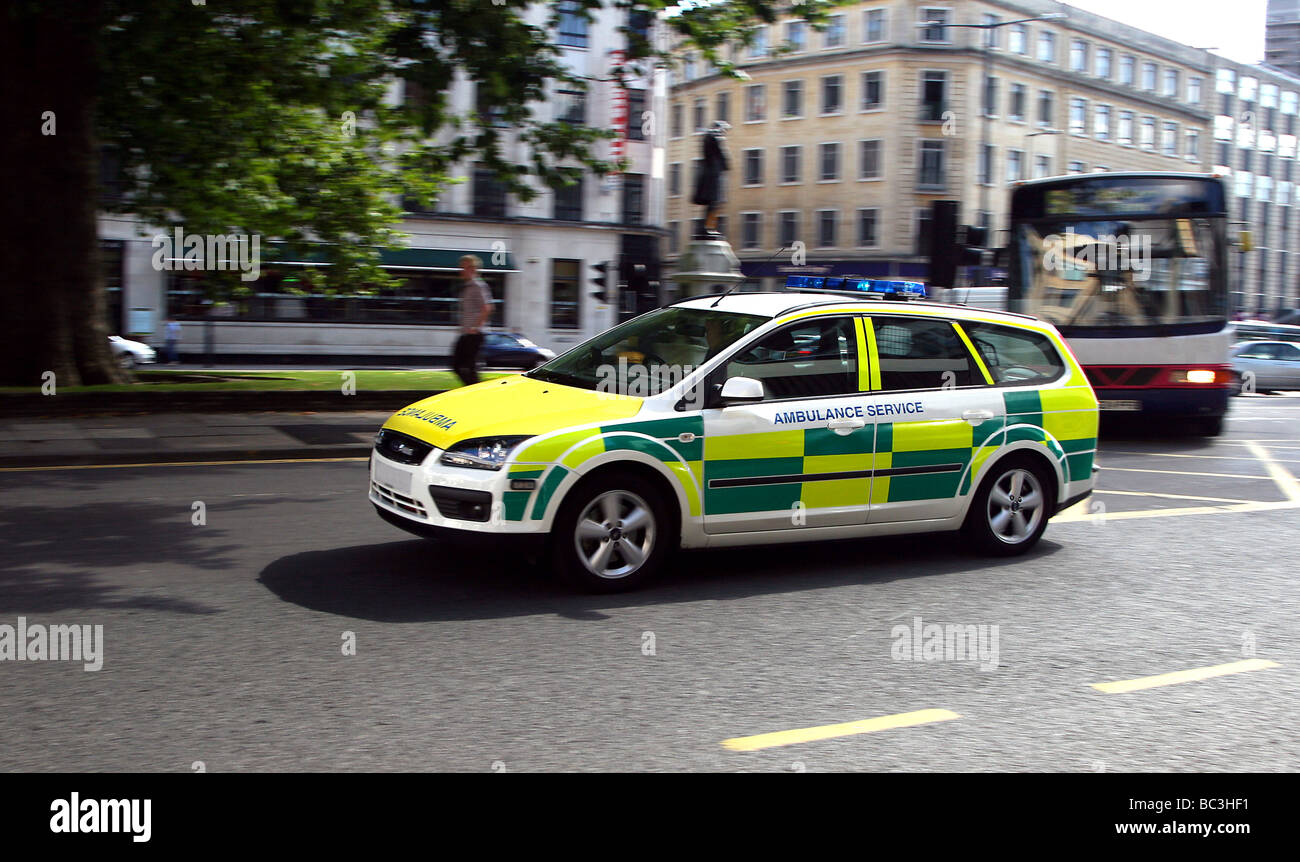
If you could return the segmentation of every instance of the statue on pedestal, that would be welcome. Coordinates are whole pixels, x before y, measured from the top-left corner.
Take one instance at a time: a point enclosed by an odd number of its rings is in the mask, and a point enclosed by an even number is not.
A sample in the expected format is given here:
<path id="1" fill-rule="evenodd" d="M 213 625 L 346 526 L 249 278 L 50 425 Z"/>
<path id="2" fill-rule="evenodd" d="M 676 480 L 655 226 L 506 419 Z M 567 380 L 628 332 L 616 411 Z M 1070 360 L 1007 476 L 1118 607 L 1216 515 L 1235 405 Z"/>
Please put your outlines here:
<path id="1" fill-rule="evenodd" d="M 715 122 L 703 140 L 701 169 L 697 177 L 692 203 L 705 206 L 705 217 L 702 229 L 695 234 L 695 239 L 719 240 L 723 237 L 717 230 L 718 209 L 723 196 L 722 192 L 723 174 L 729 170 L 729 158 L 726 145 L 726 133 L 731 128 L 727 122 L 719 120 Z"/>

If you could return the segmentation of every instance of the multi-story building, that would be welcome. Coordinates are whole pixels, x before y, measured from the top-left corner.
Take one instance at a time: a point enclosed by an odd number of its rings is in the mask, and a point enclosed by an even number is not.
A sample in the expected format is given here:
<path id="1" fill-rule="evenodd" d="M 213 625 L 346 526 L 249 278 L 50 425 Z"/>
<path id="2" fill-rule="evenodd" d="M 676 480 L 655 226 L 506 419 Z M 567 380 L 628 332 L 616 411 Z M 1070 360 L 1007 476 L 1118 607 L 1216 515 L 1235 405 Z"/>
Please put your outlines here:
<path id="1" fill-rule="evenodd" d="M 1004 244 L 1009 185 L 1021 179 L 1090 171 L 1123 170 L 1208 171 L 1217 158 L 1209 146 L 1215 131 L 1217 58 L 1203 49 L 1190 47 L 1051 0 L 880 0 L 845 6 L 820 33 L 798 18 L 783 19 L 763 31 L 755 44 L 734 56 L 749 79 L 721 77 L 687 54 L 669 89 L 668 204 L 669 261 L 689 240 L 698 211 L 688 203 L 701 134 L 716 118 L 729 121 L 732 164 L 721 224 L 753 286 L 771 287 L 794 269 L 787 249 L 799 242 L 806 254 L 805 274 L 926 277 L 928 217 L 934 199 L 960 200 L 962 222 L 990 227 L 994 244 Z"/>
<path id="2" fill-rule="evenodd" d="M 1265 63 L 1293 75 L 1300 75 L 1300 0 L 1269 0 L 1266 14 Z"/>
<path id="3" fill-rule="evenodd" d="M 524 333 L 542 345 L 562 349 L 614 324 L 618 308 L 591 295 L 594 264 L 610 262 L 611 282 L 640 264 L 652 275 L 657 271 L 664 203 L 662 168 L 664 137 L 646 117 L 663 111 L 667 80 L 663 71 L 626 79 L 622 87 L 609 75 L 627 41 L 623 27 L 650 28 L 649 18 L 630 20 L 626 11 L 606 7 L 591 23 L 576 14 L 562 14 L 554 37 L 567 67 L 590 82 L 586 93 L 555 87 L 547 103 L 533 106 L 538 117 L 615 129 L 620 139 L 600 144 L 599 155 L 609 157 L 621 149 L 629 169 L 621 176 L 601 178 L 587 172 L 578 184 L 557 191 L 539 184 L 537 197 L 527 203 L 508 195 L 492 174 L 471 163 L 458 166 L 459 179 L 427 210 L 409 201 L 400 229 L 409 235 L 408 248 L 383 252 L 384 265 L 401 285 L 370 296 L 303 296 L 289 289 L 312 258 L 263 242 L 262 278 L 252 284 L 252 296 L 215 307 L 204 302 L 198 273 L 158 271 L 153 264 L 152 230 L 129 217 L 101 217 L 113 331 L 159 339 L 162 320 L 171 315 L 182 323 L 181 354 L 201 354 L 211 333 L 218 358 L 283 356 L 393 359 L 448 356 L 457 334 L 458 259 L 466 253 L 477 253 L 496 301 L 491 324 Z M 461 73 L 447 95 L 453 110 L 491 122 L 491 107 L 479 100 L 475 82 Z M 524 165 L 531 158 L 509 129 L 503 129 L 503 157 Z M 421 99 L 416 89 L 399 80 L 393 86 L 393 98 Z M 540 3 L 528 12 L 531 22 L 542 25 L 551 10 Z"/>
<path id="4" fill-rule="evenodd" d="M 1246 231 L 1250 241 L 1238 247 L 1232 262 L 1232 283 L 1237 296 L 1236 307 L 1248 313 L 1274 313 L 1297 305 L 1297 284 L 1300 280 L 1300 220 L 1296 212 L 1297 115 L 1300 110 L 1300 78 L 1263 66 L 1246 65 L 1215 57 L 1214 126 L 1211 159 L 1213 170 L 1230 177 L 1230 211 L 1236 228 Z"/>

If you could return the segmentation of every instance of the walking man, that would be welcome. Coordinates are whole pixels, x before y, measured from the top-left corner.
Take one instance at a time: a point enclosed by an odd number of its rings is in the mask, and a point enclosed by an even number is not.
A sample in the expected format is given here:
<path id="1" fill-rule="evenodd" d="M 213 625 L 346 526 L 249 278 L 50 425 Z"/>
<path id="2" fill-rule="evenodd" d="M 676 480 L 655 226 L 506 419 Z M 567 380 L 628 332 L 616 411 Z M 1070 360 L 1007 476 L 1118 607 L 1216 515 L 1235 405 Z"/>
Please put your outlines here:
<path id="1" fill-rule="evenodd" d="M 181 325 L 174 319 L 169 317 L 165 323 L 165 357 L 168 364 L 174 365 L 179 363 L 178 350 L 178 345 L 181 333 Z"/>
<path id="2" fill-rule="evenodd" d="M 465 255 L 459 260 L 463 285 L 459 302 L 460 324 L 460 334 L 455 345 L 452 362 L 453 370 L 465 385 L 471 385 L 479 381 L 477 370 L 478 355 L 483 339 L 482 331 L 491 315 L 491 293 L 485 281 L 478 276 L 478 270 L 481 265 L 480 259 L 474 255 Z"/>

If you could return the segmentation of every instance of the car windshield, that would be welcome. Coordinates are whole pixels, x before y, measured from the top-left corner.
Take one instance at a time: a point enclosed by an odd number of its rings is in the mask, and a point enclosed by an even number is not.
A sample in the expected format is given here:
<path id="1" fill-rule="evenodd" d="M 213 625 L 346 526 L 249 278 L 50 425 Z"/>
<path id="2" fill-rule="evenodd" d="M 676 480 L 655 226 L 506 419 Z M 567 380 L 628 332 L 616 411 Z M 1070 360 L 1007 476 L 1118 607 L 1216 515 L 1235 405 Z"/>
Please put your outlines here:
<path id="1" fill-rule="evenodd" d="M 707 360 L 768 321 L 767 317 L 693 308 L 670 307 L 655 310 L 614 327 L 531 371 L 526 375 L 539 380 L 580 388 L 641 396 L 656 395 L 674 386 Z"/>

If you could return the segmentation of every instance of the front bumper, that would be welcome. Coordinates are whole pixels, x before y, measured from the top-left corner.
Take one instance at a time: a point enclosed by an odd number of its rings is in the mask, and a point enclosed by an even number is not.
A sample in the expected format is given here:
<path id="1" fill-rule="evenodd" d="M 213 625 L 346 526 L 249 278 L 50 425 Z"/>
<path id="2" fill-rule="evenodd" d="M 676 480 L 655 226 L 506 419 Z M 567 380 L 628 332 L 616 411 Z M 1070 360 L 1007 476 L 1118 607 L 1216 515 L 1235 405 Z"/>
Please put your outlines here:
<path id="1" fill-rule="evenodd" d="M 444 452 L 435 448 L 417 465 L 403 464 L 372 450 L 370 462 L 369 498 L 385 520 L 421 535 L 448 533 L 491 535 L 545 533 L 545 520 L 531 518 L 533 498 L 538 491 L 510 491 L 509 465 L 498 471 L 443 466 L 437 462 Z"/>
<path id="2" fill-rule="evenodd" d="M 1209 417 L 1222 416 L 1227 412 L 1230 395 L 1229 385 L 1202 388 L 1192 387 L 1160 389 L 1152 388 L 1100 388 L 1095 390 L 1100 406 L 1103 419 L 1142 415 L 1165 417 Z"/>

